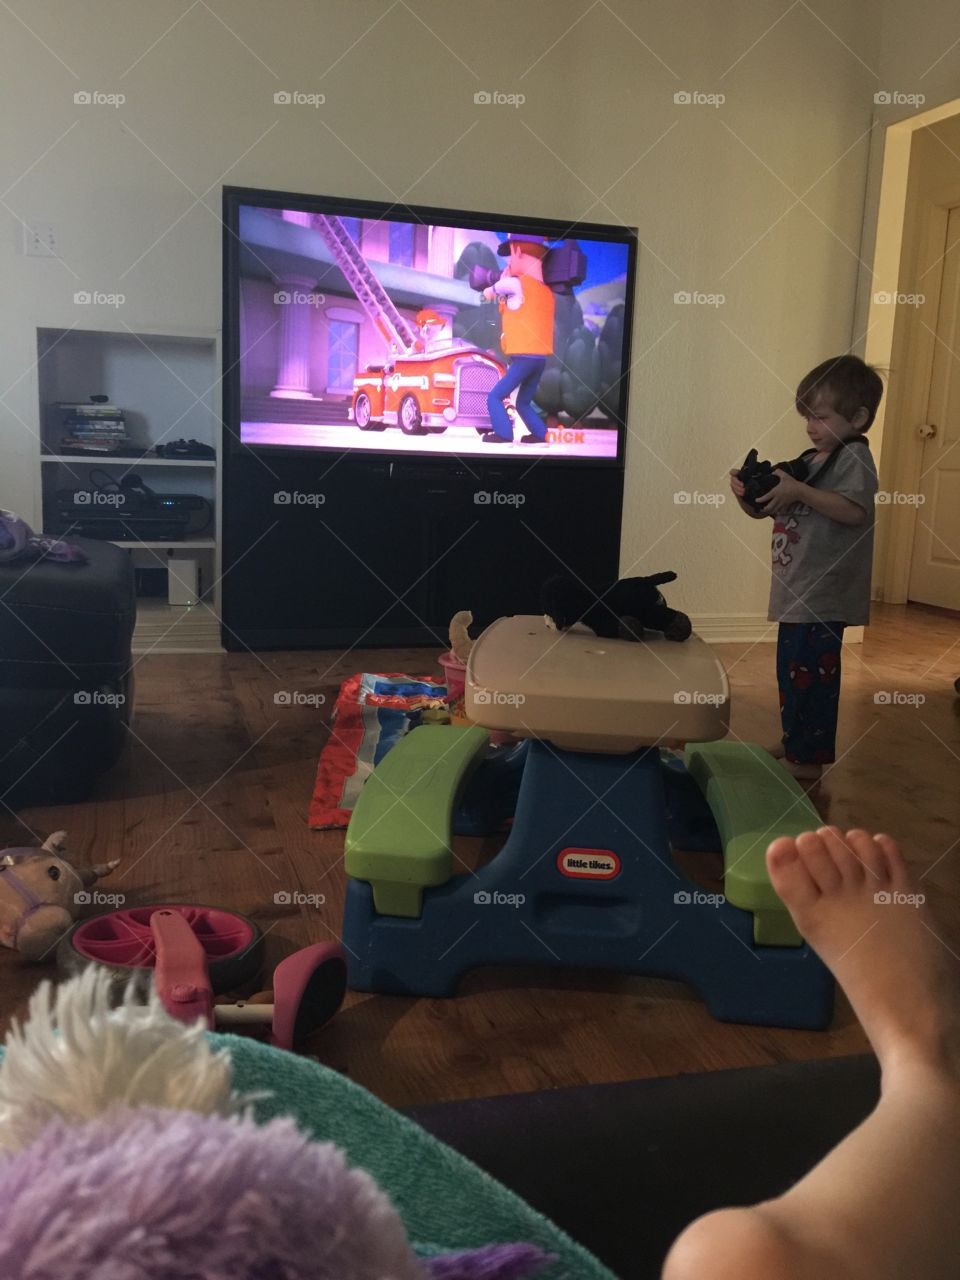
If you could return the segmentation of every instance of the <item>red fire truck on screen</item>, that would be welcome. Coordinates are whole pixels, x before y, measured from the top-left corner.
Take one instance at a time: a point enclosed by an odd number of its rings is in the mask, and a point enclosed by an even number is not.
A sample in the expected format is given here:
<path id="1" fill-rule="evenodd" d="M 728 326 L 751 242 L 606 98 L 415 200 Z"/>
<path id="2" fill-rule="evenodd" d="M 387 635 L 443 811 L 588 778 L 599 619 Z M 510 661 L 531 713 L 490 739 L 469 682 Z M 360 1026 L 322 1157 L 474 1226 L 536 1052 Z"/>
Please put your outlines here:
<path id="1" fill-rule="evenodd" d="M 398 425 L 405 434 L 414 435 L 443 431 L 454 422 L 481 430 L 491 429 L 486 400 L 489 391 L 505 372 L 504 365 L 471 345 L 454 345 L 444 352 L 412 353 L 396 357 L 386 365 L 372 365 L 354 379 L 353 418 L 359 428 L 365 430 L 383 429 L 389 425 Z"/>
<path id="2" fill-rule="evenodd" d="M 361 430 L 382 430 L 395 424 L 408 436 L 442 432 L 453 423 L 489 431 L 490 425 L 487 404 L 488 393 L 505 372 L 505 364 L 481 349 L 455 340 L 433 351 L 418 351 L 418 337 L 407 319 L 398 311 L 338 217 L 325 214 L 314 219 L 335 261 L 365 311 L 383 337 L 388 348 L 395 352 L 384 364 L 370 365 L 355 377 L 351 418 Z"/>

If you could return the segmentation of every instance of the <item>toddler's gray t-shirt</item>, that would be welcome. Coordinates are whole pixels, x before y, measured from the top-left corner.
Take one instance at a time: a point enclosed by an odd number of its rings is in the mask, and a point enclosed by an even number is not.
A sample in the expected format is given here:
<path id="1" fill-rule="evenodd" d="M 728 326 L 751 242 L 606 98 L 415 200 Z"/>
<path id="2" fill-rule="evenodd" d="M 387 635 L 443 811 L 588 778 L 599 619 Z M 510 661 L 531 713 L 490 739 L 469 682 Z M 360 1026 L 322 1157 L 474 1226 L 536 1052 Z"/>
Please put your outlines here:
<path id="1" fill-rule="evenodd" d="M 842 622 L 849 626 L 866 624 L 869 620 L 875 501 L 878 483 L 875 465 L 867 442 L 839 446 L 840 452 L 831 465 L 821 487 L 816 480 L 828 459 L 824 458 L 811 467 L 808 484 L 841 494 L 866 510 L 866 521 L 859 526 L 844 525 L 799 502 L 774 517 L 772 544 L 772 576 L 768 620 L 782 622 Z"/>

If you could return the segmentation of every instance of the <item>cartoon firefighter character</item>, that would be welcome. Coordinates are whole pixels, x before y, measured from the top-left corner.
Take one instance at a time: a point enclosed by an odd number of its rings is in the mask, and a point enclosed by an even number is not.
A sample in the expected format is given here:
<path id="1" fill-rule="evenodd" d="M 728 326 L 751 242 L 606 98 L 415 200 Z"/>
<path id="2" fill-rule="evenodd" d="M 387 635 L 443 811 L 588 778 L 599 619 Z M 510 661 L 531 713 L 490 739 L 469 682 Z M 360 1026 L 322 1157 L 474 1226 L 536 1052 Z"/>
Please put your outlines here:
<path id="1" fill-rule="evenodd" d="M 775 519 L 772 540 L 772 559 L 775 564 L 786 565 L 791 562 L 792 556 L 789 552 L 789 547 L 799 541 L 798 522 L 792 515 L 785 519 L 781 518 Z"/>
<path id="2" fill-rule="evenodd" d="M 543 444 L 547 441 L 546 424 L 533 406 L 533 400 L 548 357 L 553 354 L 555 298 L 552 291 L 543 281 L 542 264 L 548 250 L 547 239 L 525 233 L 512 234 L 499 246 L 498 253 L 509 258 L 500 279 L 482 292 L 485 299 L 498 301 L 501 315 L 501 347 L 509 362 L 505 375 L 491 389 L 488 396 L 488 408 L 492 429 L 481 437 L 489 444 L 513 440 L 513 427 L 503 401 L 516 389 L 516 412 L 527 428 L 528 434 L 520 438 L 520 444 Z"/>
<path id="3" fill-rule="evenodd" d="M 417 313 L 415 321 L 420 335 L 415 347 L 416 350 L 428 353 L 449 345 L 444 333 L 446 321 L 437 312 L 431 309 L 423 309 Z"/>

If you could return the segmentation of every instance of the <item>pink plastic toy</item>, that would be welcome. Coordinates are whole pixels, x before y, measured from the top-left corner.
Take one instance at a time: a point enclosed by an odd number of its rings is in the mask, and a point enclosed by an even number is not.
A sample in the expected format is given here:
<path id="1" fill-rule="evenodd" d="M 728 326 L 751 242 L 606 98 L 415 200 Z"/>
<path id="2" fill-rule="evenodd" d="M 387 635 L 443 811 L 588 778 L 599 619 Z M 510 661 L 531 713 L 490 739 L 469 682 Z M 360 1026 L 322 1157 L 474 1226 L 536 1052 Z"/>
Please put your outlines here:
<path id="1" fill-rule="evenodd" d="M 318 943 L 294 953 L 279 964 L 273 975 L 273 1003 L 238 1002 L 232 1005 L 214 1005 L 203 949 L 183 915 L 168 907 L 154 912 L 150 920 L 157 947 L 154 981 L 156 991 L 168 1013 L 186 1023 L 202 1018 L 211 1029 L 226 1030 L 239 1026 L 270 1027 L 270 1044 L 288 1050 L 327 1022 L 341 1005 L 346 987 L 346 964 L 342 947 L 333 943 Z"/>
<path id="2" fill-rule="evenodd" d="M 289 1050 L 327 1022 L 339 1009 L 346 990 L 346 963 L 344 950 L 336 943 L 318 943 L 286 956 L 273 973 L 273 1002 L 240 1001 L 233 1004 L 215 1004 L 207 960 L 245 953 L 252 941 L 254 931 L 242 917 L 208 908 L 168 904 L 113 913 L 84 922 L 73 934 L 73 948 L 86 958 L 117 968 L 153 968 L 153 985 L 168 1014 L 188 1024 L 201 1018 L 211 1029 L 224 1030 L 245 1027 L 269 1028 L 272 1046 Z"/>

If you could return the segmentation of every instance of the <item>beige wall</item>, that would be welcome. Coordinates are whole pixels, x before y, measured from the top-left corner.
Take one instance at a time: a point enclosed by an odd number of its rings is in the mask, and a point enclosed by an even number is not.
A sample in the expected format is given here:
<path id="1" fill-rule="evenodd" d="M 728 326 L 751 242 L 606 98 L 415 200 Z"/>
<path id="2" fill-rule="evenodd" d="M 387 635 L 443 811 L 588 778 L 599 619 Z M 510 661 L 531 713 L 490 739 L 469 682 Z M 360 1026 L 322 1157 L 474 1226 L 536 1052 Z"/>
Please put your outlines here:
<path id="1" fill-rule="evenodd" d="M 748 521 L 732 506 L 676 505 L 674 492 L 726 493 L 726 472 L 755 443 L 771 456 L 792 456 L 806 443 L 792 407 L 792 388 L 805 369 L 849 344 L 853 330 L 876 72 L 909 89 L 906 49 L 923 25 L 886 6 L 894 48 L 883 54 L 875 7 L 862 0 L 841 0 L 822 21 L 802 4 L 785 12 L 781 0 L 739 5 L 524 0 L 373 2 L 211 0 L 192 8 L 134 0 L 10 0 L 29 27 L 0 10 L 6 203 L 0 249 L 0 389 L 8 392 L 0 414 L 0 502 L 36 519 L 35 328 L 43 326 L 216 329 L 220 321 L 219 186 L 222 182 L 633 224 L 643 238 L 635 331 L 623 559 L 625 573 L 677 568 L 682 578 L 671 598 L 695 614 L 760 616 L 768 584 L 767 525 Z M 19 256 L 17 217 L 54 223 L 63 255 L 59 262 Z M 76 289 L 124 293 L 119 312 L 74 306 Z M 273 93 L 286 89 L 327 95 L 323 107 L 274 106 Z M 526 95 L 523 107 L 474 105 L 473 94 L 485 89 Z M 126 94 L 122 107 L 73 105 L 77 89 Z M 678 90 L 726 95 L 723 106 L 674 104 Z M 674 304 L 677 291 L 726 295 L 722 306 Z M 929 80 L 941 86 L 950 59 Z"/>

